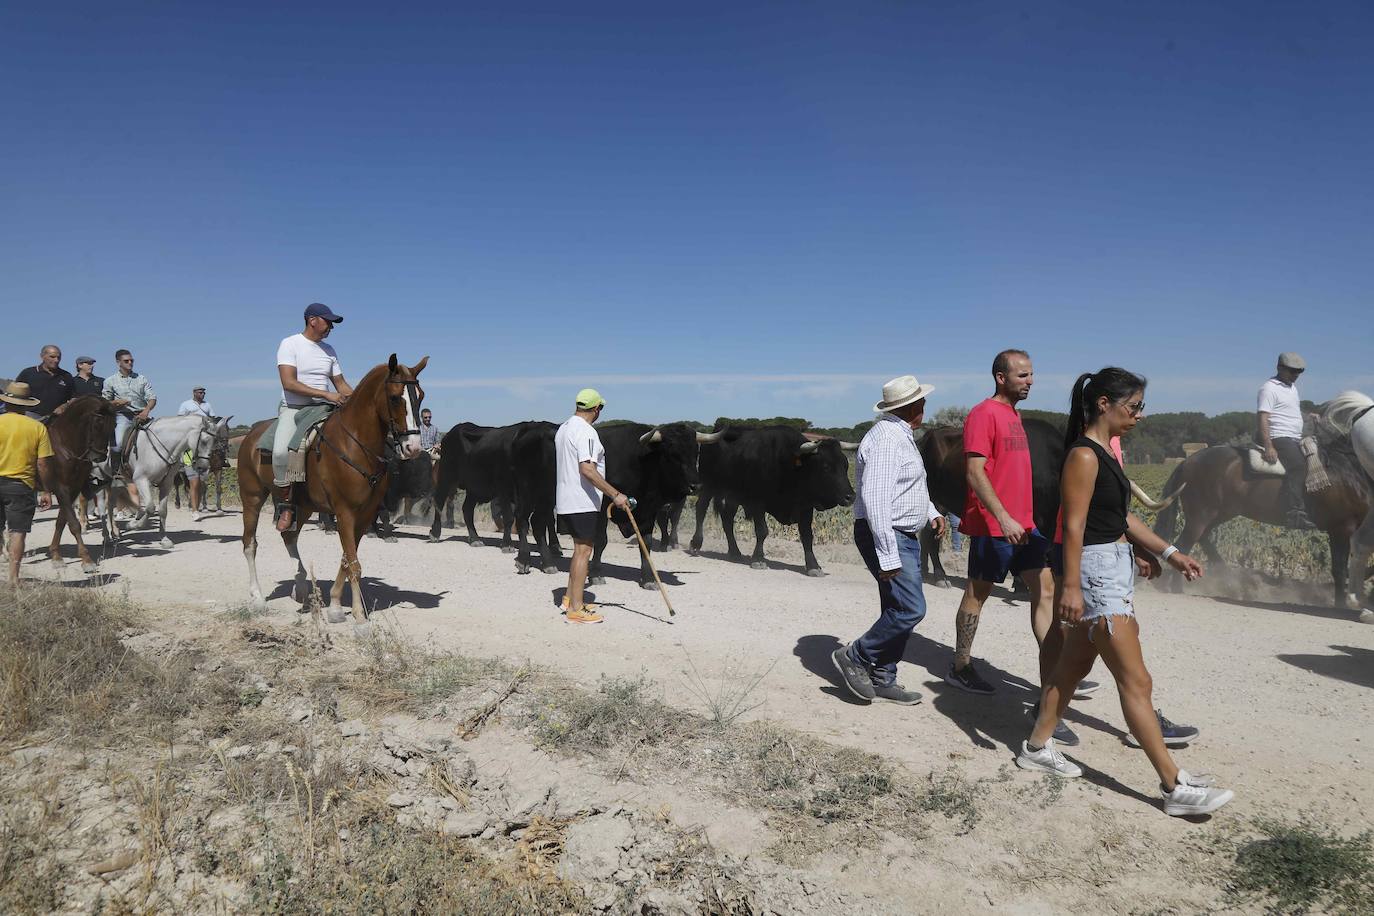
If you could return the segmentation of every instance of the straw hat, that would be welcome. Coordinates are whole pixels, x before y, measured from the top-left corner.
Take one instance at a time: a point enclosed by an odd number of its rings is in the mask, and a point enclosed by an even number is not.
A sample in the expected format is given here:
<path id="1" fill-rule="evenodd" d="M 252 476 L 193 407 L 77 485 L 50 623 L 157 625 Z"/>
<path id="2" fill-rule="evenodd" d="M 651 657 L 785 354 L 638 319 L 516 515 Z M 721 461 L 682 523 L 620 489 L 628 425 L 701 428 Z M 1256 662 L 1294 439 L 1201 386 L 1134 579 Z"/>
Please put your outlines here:
<path id="1" fill-rule="evenodd" d="M 935 390 L 934 385 L 921 385 L 913 375 L 905 375 L 888 381 L 883 387 L 883 399 L 875 405 L 874 410 L 878 412 L 887 412 L 912 403 L 926 397 Z"/>
<path id="2" fill-rule="evenodd" d="M 0 401 L 22 407 L 31 407 L 36 406 L 40 403 L 40 399 L 30 396 L 30 387 L 27 383 L 19 382 L 11 382 L 0 396 Z"/>

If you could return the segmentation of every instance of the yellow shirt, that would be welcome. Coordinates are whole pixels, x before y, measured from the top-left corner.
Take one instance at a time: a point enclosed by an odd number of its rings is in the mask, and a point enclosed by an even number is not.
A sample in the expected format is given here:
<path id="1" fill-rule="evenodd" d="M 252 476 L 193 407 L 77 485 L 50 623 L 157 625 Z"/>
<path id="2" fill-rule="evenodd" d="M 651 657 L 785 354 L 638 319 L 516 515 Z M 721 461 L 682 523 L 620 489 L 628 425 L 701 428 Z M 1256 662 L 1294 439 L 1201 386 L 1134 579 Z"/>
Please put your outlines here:
<path id="1" fill-rule="evenodd" d="M 38 459 L 53 457 L 53 452 L 47 428 L 42 423 L 21 414 L 7 411 L 0 415 L 0 476 L 20 480 L 31 488 L 37 488 L 36 467 Z"/>

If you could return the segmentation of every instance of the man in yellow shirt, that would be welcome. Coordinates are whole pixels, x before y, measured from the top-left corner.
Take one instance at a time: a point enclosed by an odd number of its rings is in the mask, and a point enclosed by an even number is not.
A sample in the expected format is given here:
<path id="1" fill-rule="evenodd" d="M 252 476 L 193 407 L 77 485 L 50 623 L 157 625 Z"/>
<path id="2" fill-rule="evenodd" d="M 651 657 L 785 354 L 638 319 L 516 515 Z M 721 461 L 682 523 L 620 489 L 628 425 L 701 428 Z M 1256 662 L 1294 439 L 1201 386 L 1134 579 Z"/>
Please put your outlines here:
<path id="1" fill-rule="evenodd" d="M 52 505 L 49 493 L 52 474 L 51 466 L 53 453 L 47 428 L 41 423 L 25 415 L 25 411 L 37 405 L 40 399 L 31 396 L 29 385 L 21 382 L 11 382 L 0 396 L 5 411 L 0 416 L 0 515 L 8 532 L 8 580 L 11 587 L 18 586 L 19 569 L 36 506 L 47 509 Z M 44 485 L 42 494 L 35 493 L 40 479 Z"/>

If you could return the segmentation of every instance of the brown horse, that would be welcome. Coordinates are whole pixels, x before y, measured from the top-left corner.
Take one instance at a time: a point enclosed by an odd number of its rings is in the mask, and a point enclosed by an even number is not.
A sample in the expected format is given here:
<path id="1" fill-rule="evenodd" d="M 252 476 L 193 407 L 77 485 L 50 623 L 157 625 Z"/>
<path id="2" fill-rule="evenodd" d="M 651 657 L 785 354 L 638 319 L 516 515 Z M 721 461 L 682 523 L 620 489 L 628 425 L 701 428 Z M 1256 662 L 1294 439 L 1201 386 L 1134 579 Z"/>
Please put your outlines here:
<path id="1" fill-rule="evenodd" d="M 357 386 L 347 403 L 328 417 L 306 459 L 306 483 L 296 485 L 296 529 L 281 533 L 288 552 L 297 563 L 294 593 L 304 606 L 309 597 L 309 585 L 297 546 L 299 530 L 314 511 L 329 511 L 337 517 L 337 528 L 343 555 L 330 595 L 328 618 L 333 623 L 345 620 L 341 599 L 346 579 L 352 586 L 352 612 L 358 625 L 366 621 L 361 589 L 361 566 L 357 558 L 357 546 L 375 518 L 387 484 L 387 445 L 407 459 L 419 454 L 419 415 L 423 392 L 416 378 L 429 362 L 427 356 L 411 369 L 401 364 L 393 353 L 387 364 L 374 367 Z M 271 455 L 259 452 L 258 441 L 272 420 L 257 422 L 239 445 L 237 470 L 243 513 L 243 551 L 249 567 L 251 600 L 259 607 L 265 606 L 256 571 L 256 529 L 262 508 L 269 498 L 272 481 Z"/>
<path id="2" fill-rule="evenodd" d="M 1185 553 L 1208 536 L 1221 523 L 1240 516 L 1275 525 L 1284 524 L 1283 478 L 1279 476 L 1260 476 L 1246 470 L 1242 447 L 1222 446 L 1200 450 L 1177 466 L 1164 487 L 1166 505 L 1157 518 L 1154 531 L 1167 540 L 1173 539 L 1180 506 L 1184 516 L 1184 528 L 1174 543 Z M 1308 510 L 1316 525 L 1328 535 L 1336 606 L 1345 606 L 1351 538 L 1374 502 L 1374 484 L 1363 471 L 1347 439 L 1323 443 L 1323 456 L 1331 486 L 1307 495 Z"/>
<path id="3" fill-rule="evenodd" d="M 70 401 L 62 412 L 54 416 L 49 426 L 49 433 L 54 454 L 55 478 L 53 491 L 58 503 L 58 514 L 48 553 L 55 568 L 62 568 L 60 544 L 64 527 L 69 529 L 74 536 L 84 572 L 91 574 L 99 569 L 86 548 L 82 535 L 84 510 L 78 510 L 78 503 L 89 482 L 93 466 L 106 460 L 115 425 L 116 410 L 110 401 L 88 394 Z"/>

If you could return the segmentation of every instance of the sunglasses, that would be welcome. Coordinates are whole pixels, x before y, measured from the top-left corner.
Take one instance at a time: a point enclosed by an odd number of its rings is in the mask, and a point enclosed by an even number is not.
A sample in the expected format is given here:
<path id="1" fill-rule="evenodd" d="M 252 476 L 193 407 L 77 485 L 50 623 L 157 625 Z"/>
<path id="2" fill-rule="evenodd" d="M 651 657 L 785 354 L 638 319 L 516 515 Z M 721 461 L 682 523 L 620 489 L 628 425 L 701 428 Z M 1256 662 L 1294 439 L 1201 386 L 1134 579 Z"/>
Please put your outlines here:
<path id="1" fill-rule="evenodd" d="M 1139 417 L 1144 411 L 1146 403 L 1143 400 L 1129 404 L 1122 402 L 1117 403 L 1124 408 L 1134 417 Z"/>

